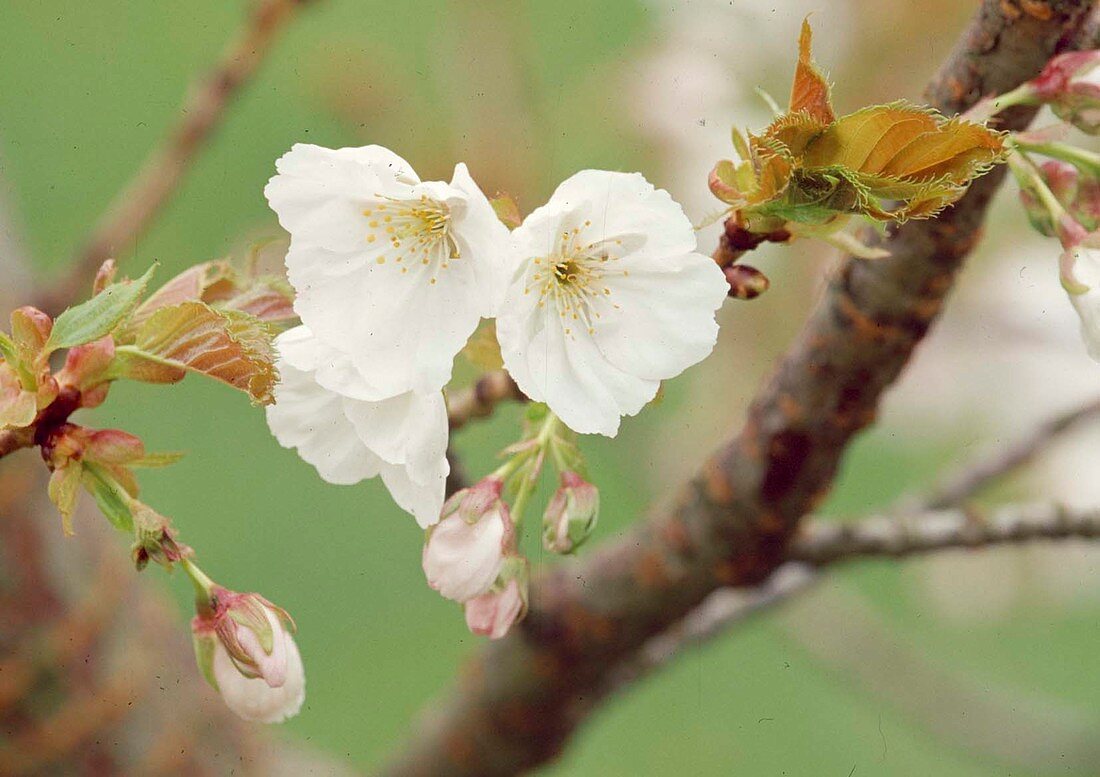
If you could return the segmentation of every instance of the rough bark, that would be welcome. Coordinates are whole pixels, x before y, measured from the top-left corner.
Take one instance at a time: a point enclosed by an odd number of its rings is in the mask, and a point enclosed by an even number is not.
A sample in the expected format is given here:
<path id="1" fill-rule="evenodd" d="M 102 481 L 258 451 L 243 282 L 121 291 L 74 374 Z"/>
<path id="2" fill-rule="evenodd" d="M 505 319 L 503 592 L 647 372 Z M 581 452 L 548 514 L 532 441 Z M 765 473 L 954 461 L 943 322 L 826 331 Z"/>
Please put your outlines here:
<path id="1" fill-rule="evenodd" d="M 672 509 L 640 524 L 626 537 L 589 555 L 580 565 L 562 565 L 534 582 L 530 615 L 514 635 L 485 649 L 467 668 L 454 695 L 435 706 L 405 752 L 383 772 L 388 775 L 508 775 L 521 773 L 555 757 L 591 707 L 607 676 L 651 638 L 681 619 L 718 587 L 758 584 L 782 563 L 799 519 L 817 506 L 831 486 L 844 451 L 854 435 L 873 421 L 882 392 L 896 379 L 940 311 L 963 260 L 976 243 L 988 203 L 1004 176 L 997 170 L 978 181 L 961 201 L 935 221 L 912 222 L 891 230 L 887 242 L 891 257 L 873 262 L 847 260 L 839 266 L 805 328 L 753 401 L 744 429 L 710 459 L 696 479 L 684 488 Z M 1096 4 L 1090 0 L 1055 0 L 1018 4 L 1009 0 L 987 0 L 928 90 L 927 101 L 949 115 L 964 110 L 983 96 L 1003 92 L 1034 76 L 1054 53 L 1085 43 L 1079 36 Z M 1024 129 L 1035 112 L 1019 108 L 1003 116 L 1006 129 Z"/>

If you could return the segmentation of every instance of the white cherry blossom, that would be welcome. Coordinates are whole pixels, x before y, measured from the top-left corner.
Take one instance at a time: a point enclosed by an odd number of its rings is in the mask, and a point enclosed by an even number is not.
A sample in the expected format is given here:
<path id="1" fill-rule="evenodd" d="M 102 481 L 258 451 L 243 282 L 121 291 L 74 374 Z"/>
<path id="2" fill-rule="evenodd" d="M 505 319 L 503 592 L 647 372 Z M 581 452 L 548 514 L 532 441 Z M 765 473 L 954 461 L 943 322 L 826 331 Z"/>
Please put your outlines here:
<path id="1" fill-rule="evenodd" d="M 615 436 L 622 416 L 635 414 L 656 395 L 661 380 L 673 377 L 709 355 L 716 341 L 715 313 L 727 295 L 728 283 L 712 259 L 696 252 L 695 232 L 679 205 L 639 174 L 586 170 L 562 182 L 547 204 L 535 210 L 512 234 L 510 264 L 514 273 L 498 315 L 497 330 L 505 366 L 527 397 L 544 402 L 574 431 Z"/>
<path id="2" fill-rule="evenodd" d="M 494 315 L 503 290 L 503 259 L 508 233 L 463 164 L 457 165 L 451 182 L 421 182 L 408 162 L 381 146 L 333 149 L 298 143 L 276 163 L 278 172 L 264 189 L 269 203 L 292 238 L 286 261 L 289 278 L 297 293 L 295 310 L 317 338 L 344 353 L 361 376 L 362 399 L 381 400 L 412 390 L 424 393 L 441 390 L 450 377 L 453 359 L 483 317 Z"/>
<path id="3" fill-rule="evenodd" d="M 1067 247 L 1061 258 L 1063 285 L 1068 293 L 1071 302 L 1080 319 L 1081 333 L 1089 354 L 1095 361 L 1100 361 L 1100 233 L 1094 233 L 1085 238 L 1078 244 Z"/>
<path id="4" fill-rule="evenodd" d="M 409 391 L 377 402 L 365 398 L 373 394 L 348 356 L 318 340 L 306 326 L 299 326 L 280 335 L 275 341 L 280 354 L 278 365 L 282 380 L 276 391 L 276 403 L 266 409 L 270 429 L 283 447 L 296 448 L 301 458 L 315 467 L 322 478 L 331 483 L 348 485 L 379 475 L 398 505 L 412 514 L 423 528 L 437 522 L 443 504 L 445 480 L 450 468 L 445 455 L 448 437 L 447 414 L 444 399 L 440 391 L 424 394 Z"/>

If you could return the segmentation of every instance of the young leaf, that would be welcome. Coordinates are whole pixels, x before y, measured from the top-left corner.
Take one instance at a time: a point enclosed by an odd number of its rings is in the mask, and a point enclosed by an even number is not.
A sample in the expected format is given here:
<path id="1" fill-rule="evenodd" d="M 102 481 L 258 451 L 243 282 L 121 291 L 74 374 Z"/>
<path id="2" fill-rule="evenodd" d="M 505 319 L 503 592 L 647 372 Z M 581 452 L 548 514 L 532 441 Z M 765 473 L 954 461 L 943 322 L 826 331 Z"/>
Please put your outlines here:
<path id="1" fill-rule="evenodd" d="M 64 465 L 54 470 L 49 480 L 48 487 L 48 496 L 58 509 L 62 517 L 63 534 L 71 537 L 74 533 L 72 518 L 76 505 L 83 474 L 83 466 L 79 461 L 71 460 Z"/>
<path id="2" fill-rule="evenodd" d="M 491 199 L 490 203 L 499 220 L 510 229 L 516 229 L 522 222 L 522 218 L 517 204 L 511 196 L 506 194 L 498 194 L 495 198 Z"/>
<path id="3" fill-rule="evenodd" d="M 155 269 L 155 264 L 140 279 L 111 284 L 100 293 L 87 301 L 64 311 L 56 320 L 45 349 L 50 352 L 58 349 L 73 347 L 96 340 L 110 333 L 123 322 L 132 311 L 142 295 Z"/>
<path id="4" fill-rule="evenodd" d="M 185 302 L 158 310 L 136 330 L 132 344 L 120 347 L 112 372 L 118 377 L 157 383 L 172 383 L 182 380 L 187 370 L 204 374 L 248 393 L 255 404 L 273 403 L 273 389 L 278 377 L 274 366 L 275 356 L 269 328 L 259 319 L 237 311 L 217 310 L 201 302 Z"/>
<path id="5" fill-rule="evenodd" d="M 151 295 L 135 312 L 131 320 L 131 332 L 158 310 L 187 302 L 204 302 L 218 308 L 244 312 L 268 322 L 288 321 L 294 318 L 293 304 L 294 290 L 285 279 L 273 276 L 261 276 L 238 272 L 228 261 L 211 261 L 194 266 L 175 277 Z"/>
<path id="6" fill-rule="evenodd" d="M 128 466 L 132 468 L 161 468 L 169 466 L 178 462 L 186 455 L 182 452 L 158 452 L 156 453 L 148 453 L 138 459 L 128 462 Z"/>
<path id="7" fill-rule="evenodd" d="M 825 76 L 811 59 L 812 32 L 808 19 L 803 21 L 799 42 L 799 59 L 796 69 L 790 100 L 789 113 L 805 112 L 815 119 L 825 124 L 831 124 L 835 119 L 831 105 L 829 84 Z"/>
<path id="8" fill-rule="evenodd" d="M 130 506 L 131 498 L 122 486 L 118 484 L 105 468 L 93 463 L 85 463 L 82 468 L 82 481 L 85 488 L 95 499 L 100 510 L 113 526 L 126 533 L 133 533 L 133 518 Z"/>
<path id="9" fill-rule="evenodd" d="M 497 340 L 494 322 L 489 321 L 477 330 L 467 343 L 463 350 L 464 356 L 474 365 L 485 370 L 498 370 L 504 367 L 499 344 Z"/>
<path id="10" fill-rule="evenodd" d="M 22 428 L 32 424 L 37 414 L 37 402 L 35 393 L 24 389 L 18 373 L 7 362 L 0 362 L 0 429 L 11 428 Z"/>

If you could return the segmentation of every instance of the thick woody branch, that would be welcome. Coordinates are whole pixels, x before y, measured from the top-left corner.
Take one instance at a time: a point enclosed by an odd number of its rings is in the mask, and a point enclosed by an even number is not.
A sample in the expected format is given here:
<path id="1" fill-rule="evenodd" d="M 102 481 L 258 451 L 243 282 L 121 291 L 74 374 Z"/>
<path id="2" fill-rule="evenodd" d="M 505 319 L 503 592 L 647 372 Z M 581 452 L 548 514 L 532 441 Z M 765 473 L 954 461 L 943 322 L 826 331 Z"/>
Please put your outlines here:
<path id="1" fill-rule="evenodd" d="M 837 270 L 802 333 L 754 399 L 743 431 L 713 456 L 668 512 L 641 523 L 621 541 L 598 550 L 578 565 L 562 565 L 533 584 L 530 614 L 520 630 L 476 656 L 451 700 L 438 703 L 407 751 L 385 773 L 391 775 L 512 775 L 553 759 L 586 715 L 610 674 L 649 640 L 682 619 L 717 588 L 759 584 L 784 562 L 801 517 L 811 512 L 829 490 L 850 439 L 873 421 L 881 395 L 896 379 L 940 311 L 965 256 L 977 242 L 987 205 L 1004 176 L 999 170 L 978 181 L 964 198 L 939 218 L 892 229 L 886 245 L 892 256 L 872 262 L 847 260 Z M 962 111 L 984 96 L 1008 91 L 1036 74 L 1053 54 L 1073 46 L 1095 5 L 1092 0 L 1053 0 L 1029 3 L 1025 13 L 1013 2 L 985 0 L 969 29 L 928 90 L 928 102 L 948 114 Z M 1035 114 L 1026 108 L 1005 113 L 1005 129 L 1023 129 Z"/>
<path id="2" fill-rule="evenodd" d="M 192 87 L 190 95 L 181 109 L 180 119 L 162 143 L 150 153 L 134 177 L 119 194 L 95 227 L 68 273 L 42 294 L 35 304 L 46 312 L 57 313 L 88 290 L 97 270 L 105 260 L 125 250 L 141 235 L 174 192 L 195 157 L 224 117 L 228 106 L 259 68 L 276 36 L 297 8 L 310 0 L 261 0 L 216 66 Z"/>

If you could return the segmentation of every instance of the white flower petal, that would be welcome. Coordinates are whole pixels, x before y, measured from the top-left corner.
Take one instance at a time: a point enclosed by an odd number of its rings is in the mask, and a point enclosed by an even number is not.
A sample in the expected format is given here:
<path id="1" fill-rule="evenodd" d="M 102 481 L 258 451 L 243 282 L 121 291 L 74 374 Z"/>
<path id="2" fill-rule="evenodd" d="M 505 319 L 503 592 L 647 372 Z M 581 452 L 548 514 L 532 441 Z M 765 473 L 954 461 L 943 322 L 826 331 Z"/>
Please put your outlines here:
<path id="1" fill-rule="evenodd" d="M 485 291 L 478 284 L 473 265 L 463 259 L 448 261 L 446 269 L 414 262 L 406 268 L 394 262 L 362 264 L 351 257 L 318 249 L 293 246 L 286 257 L 290 280 L 298 291 L 295 309 L 318 337 L 348 354 L 370 388 L 370 399 L 381 399 L 410 390 L 425 392 L 440 390 L 450 378 L 454 358 L 479 324 Z"/>
<path id="2" fill-rule="evenodd" d="M 655 394 L 662 379 L 672 378 L 713 350 L 718 329 L 713 316 L 729 291 L 724 275 L 711 260 L 695 252 L 695 235 L 681 208 L 663 191 L 654 189 L 641 175 L 585 170 L 562 184 L 547 204 L 533 212 L 513 234 L 511 249 L 515 271 L 496 324 L 505 366 L 525 394 L 546 403 L 569 426 L 580 433 L 616 434 L 620 416 L 636 414 Z"/>
<path id="3" fill-rule="evenodd" d="M 585 170 L 577 173 L 559 185 L 547 203 L 533 211 L 512 234 L 514 243 L 525 258 L 548 255 L 556 248 L 561 232 L 583 227 L 587 221 L 593 233 L 606 240 L 623 240 L 630 252 L 653 257 L 680 255 L 696 251 L 695 231 L 681 208 L 665 190 L 656 189 L 640 174 L 593 170 Z"/>
<path id="4" fill-rule="evenodd" d="M 711 258 L 695 253 L 627 263 L 629 274 L 606 279 L 610 294 L 602 297 L 601 318 L 594 327 L 593 338 L 599 350 L 611 363 L 630 374 L 654 380 L 668 379 L 703 359 L 713 350 L 719 330 L 714 315 L 727 297 L 728 285 L 721 270 Z"/>
<path id="5" fill-rule="evenodd" d="M 660 382 L 639 378 L 622 372 L 599 353 L 590 335 L 571 328 L 569 333 L 557 314 L 548 306 L 541 308 L 529 306 L 527 318 L 519 319 L 512 310 L 496 322 L 505 366 L 521 390 L 532 400 L 546 402 L 565 424 L 578 433 L 596 433 L 614 437 L 618 430 L 621 415 L 636 415 L 656 394 Z"/>
<path id="6" fill-rule="evenodd" d="M 410 477 L 410 468 L 388 464 L 383 464 L 380 471 L 380 477 L 397 505 L 414 516 L 420 528 L 426 528 L 438 522 L 445 497 L 446 478 L 449 471 L 449 465 L 445 457 L 435 462 L 435 472 L 419 471 L 417 481 Z"/>
<path id="7" fill-rule="evenodd" d="M 495 316 L 502 302 L 510 280 L 510 274 L 507 266 L 509 231 L 499 219 L 490 203 L 470 175 L 466 165 L 461 163 L 456 165 L 452 179 L 451 186 L 467 195 L 463 218 L 471 227 L 456 234 L 462 253 L 481 258 L 475 264 L 480 290 L 479 297 L 482 303 L 481 315 L 487 318 Z"/>
<path id="8" fill-rule="evenodd" d="M 271 179 L 265 189 L 265 195 L 284 228 L 298 241 L 337 250 L 357 250 L 366 240 L 366 222 L 362 211 L 380 194 L 390 194 L 396 185 L 406 187 L 419 182 L 408 163 L 389 150 L 376 146 L 354 149 L 330 149 L 308 144 L 297 144 L 276 163 L 278 174 Z"/>
<path id="9" fill-rule="evenodd" d="M 310 373 L 296 369 L 285 361 L 278 364 L 282 380 L 276 390 L 276 403 L 265 409 L 269 428 L 283 447 L 296 448 L 302 459 L 315 467 L 322 478 L 332 484 L 349 485 L 377 475 L 382 460 L 365 447 L 343 411 L 343 397 L 318 385 Z"/>
<path id="10" fill-rule="evenodd" d="M 292 637 L 281 629 L 275 636 L 283 641 L 280 650 L 286 656 L 286 675 L 283 683 L 277 687 L 272 687 L 262 678 L 248 678 L 241 674 L 234 664 L 224 646 L 219 641 L 215 646 L 212 670 L 219 692 L 230 709 L 244 719 L 264 723 L 279 723 L 298 713 L 304 701 L 305 693 L 304 669 L 299 651 Z"/>
<path id="11" fill-rule="evenodd" d="M 449 379 L 454 358 L 484 315 L 493 315 L 502 298 L 507 232 L 463 164 L 456 167 L 453 183 L 419 181 L 405 160 L 380 147 L 333 150 L 299 144 L 283 157 L 266 191 L 270 204 L 293 239 L 286 260 L 289 278 L 297 292 L 296 311 L 317 337 L 346 354 L 365 379 L 356 394 L 360 399 L 380 400 L 412 389 L 424 393 L 441 389 Z M 350 375 L 319 371 L 318 381 L 331 386 L 348 380 Z"/>
<path id="12" fill-rule="evenodd" d="M 281 445 L 297 448 L 302 458 L 316 467 L 323 478 L 336 484 L 351 484 L 380 474 L 398 505 L 413 514 L 422 527 L 437 522 L 444 499 L 444 483 L 450 468 L 446 458 L 448 423 L 445 402 L 440 392 L 422 395 L 410 391 L 378 402 L 361 400 L 362 377 L 350 364 L 350 359 L 314 337 L 307 327 L 299 326 L 284 333 L 275 341 L 281 355 L 279 366 L 284 381 L 276 388 L 276 404 L 268 408 L 268 423 Z M 322 376 L 342 378 L 322 386 Z M 352 396 L 342 392 L 350 388 Z"/>

